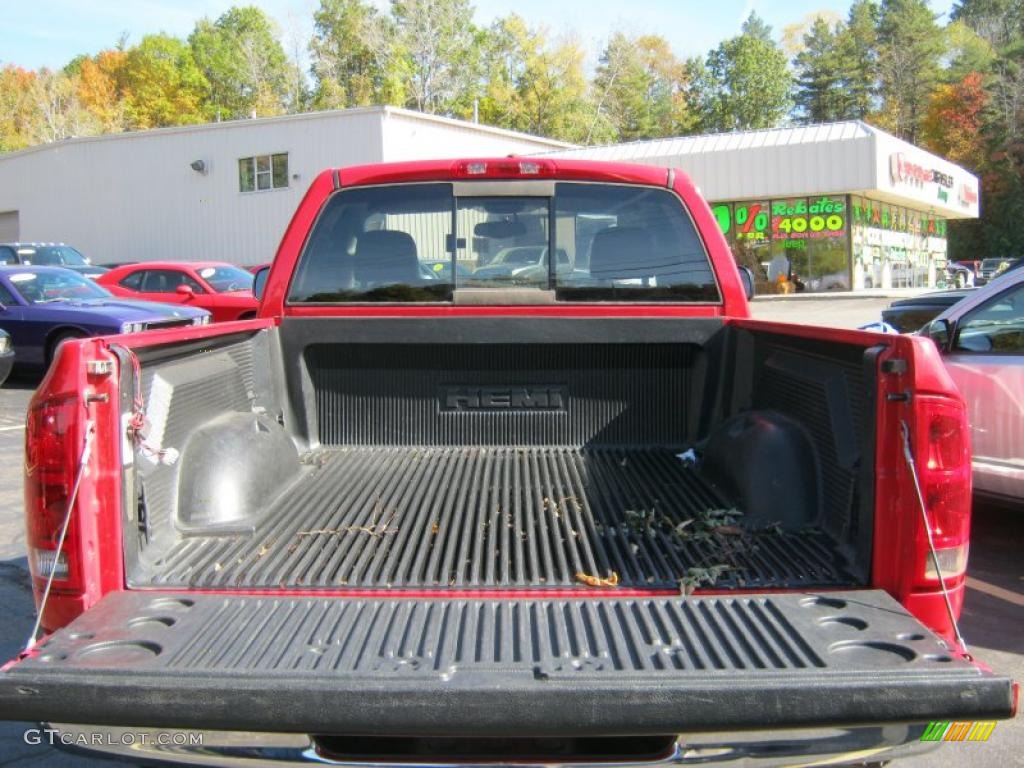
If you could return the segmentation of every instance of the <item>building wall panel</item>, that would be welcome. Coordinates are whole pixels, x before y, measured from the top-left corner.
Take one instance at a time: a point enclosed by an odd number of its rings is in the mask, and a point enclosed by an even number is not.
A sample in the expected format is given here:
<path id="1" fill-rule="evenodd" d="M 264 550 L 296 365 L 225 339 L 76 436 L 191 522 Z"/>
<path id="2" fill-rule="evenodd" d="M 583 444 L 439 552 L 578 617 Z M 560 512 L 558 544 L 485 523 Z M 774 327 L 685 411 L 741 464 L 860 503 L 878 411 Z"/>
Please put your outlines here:
<path id="1" fill-rule="evenodd" d="M 319 113 L 73 140 L 0 157 L 0 211 L 19 210 L 21 240 L 63 241 L 75 245 L 97 263 L 173 259 L 216 259 L 247 265 L 271 260 L 286 227 L 303 194 L 317 174 L 326 168 L 404 159 L 549 150 L 563 144 L 492 129 L 377 107 L 339 112 Z M 281 152 L 289 153 L 289 187 L 282 189 L 244 193 L 239 191 L 238 158 Z M 204 173 L 195 172 L 189 165 L 199 159 L 207 165 Z M 385 133 L 385 117 L 396 129 Z M 400 144 L 384 151 L 388 141 Z"/>

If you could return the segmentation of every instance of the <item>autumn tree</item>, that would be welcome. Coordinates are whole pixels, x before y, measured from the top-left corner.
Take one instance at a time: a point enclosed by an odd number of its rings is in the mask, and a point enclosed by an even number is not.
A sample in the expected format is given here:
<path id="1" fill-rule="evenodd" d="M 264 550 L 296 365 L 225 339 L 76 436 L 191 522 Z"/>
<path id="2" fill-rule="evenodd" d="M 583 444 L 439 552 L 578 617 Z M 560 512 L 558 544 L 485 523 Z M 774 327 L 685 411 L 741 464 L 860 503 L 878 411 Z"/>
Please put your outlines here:
<path id="1" fill-rule="evenodd" d="M 30 134 L 34 143 L 47 143 L 80 136 L 92 135 L 100 131 L 89 113 L 82 106 L 78 96 L 78 78 L 61 71 L 54 71 L 44 68 L 38 71 L 30 86 L 30 102 L 36 114 L 30 128 Z"/>
<path id="2" fill-rule="evenodd" d="M 128 127 L 135 130 L 203 122 L 205 118 L 204 99 L 209 92 L 209 83 L 194 61 L 190 47 L 177 38 L 162 34 L 146 35 L 138 44 L 127 51 L 124 64 L 125 112 Z"/>
<path id="3" fill-rule="evenodd" d="M 15 150 L 22 150 L 33 143 L 32 128 L 35 111 L 32 105 L 31 94 L 36 73 L 12 65 L 8 65 L 0 69 L 0 152 L 11 152 Z"/>
<path id="4" fill-rule="evenodd" d="M 931 96 L 921 132 L 924 146 L 956 163 L 977 171 L 985 166 L 986 159 L 986 148 L 984 136 L 984 112 L 988 98 L 985 91 L 981 74 L 977 72 L 971 72 L 958 82 L 939 86 Z"/>
<path id="5" fill-rule="evenodd" d="M 281 44 L 275 25 L 261 9 L 251 6 L 231 8 L 215 20 L 201 19 L 188 39 L 192 54 L 208 85 L 205 101 L 208 114 L 212 117 L 239 118 L 255 113 L 259 115 L 274 115 L 287 111 L 292 107 L 291 66 Z"/>
<path id="6" fill-rule="evenodd" d="M 127 127 L 126 104 L 125 67 L 127 56 L 126 51 L 112 49 L 101 51 L 93 57 L 82 57 L 78 64 L 78 97 L 83 108 L 87 110 L 97 122 L 100 129 L 103 133 L 123 131 Z"/>
<path id="7" fill-rule="evenodd" d="M 16 66 L 11 63 L 0 69 L 0 152 L 13 151 L 27 147 L 34 143 L 33 127 L 36 113 L 32 97 L 35 81 L 37 77 L 36 73 Z"/>
<path id="8" fill-rule="evenodd" d="M 615 130 L 617 139 L 625 141 L 675 135 L 686 132 L 692 128 L 695 118 L 689 106 L 686 91 L 686 67 L 672 52 L 668 42 L 661 36 L 647 35 L 631 38 L 622 33 L 614 33 L 601 54 L 594 84 L 599 109 L 608 119 Z"/>
<path id="9" fill-rule="evenodd" d="M 549 41 L 546 29 L 529 27 L 520 16 L 513 14 L 495 21 L 484 39 L 485 84 L 479 104 L 481 121 L 507 128 L 574 142 L 609 140 L 612 134 L 608 122 L 598 115 L 585 74 L 583 49 L 575 38 Z"/>
<path id="10" fill-rule="evenodd" d="M 317 108 L 340 108 L 404 102 L 401 86 L 389 55 L 394 45 L 394 28 L 389 19 L 365 0 L 322 0 L 314 15 L 314 33 L 310 43 L 311 67 L 315 82 L 313 101 Z"/>

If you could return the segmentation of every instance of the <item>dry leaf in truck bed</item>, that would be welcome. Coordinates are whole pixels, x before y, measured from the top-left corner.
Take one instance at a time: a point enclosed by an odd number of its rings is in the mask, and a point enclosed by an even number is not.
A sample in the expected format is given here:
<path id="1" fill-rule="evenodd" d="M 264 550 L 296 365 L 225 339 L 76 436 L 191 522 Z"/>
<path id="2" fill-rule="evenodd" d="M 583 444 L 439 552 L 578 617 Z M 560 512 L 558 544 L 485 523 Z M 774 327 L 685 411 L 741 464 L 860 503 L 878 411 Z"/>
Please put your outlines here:
<path id="1" fill-rule="evenodd" d="M 581 572 L 575 573 L 575 580 L 579 583 L 592 587 L 615 587 L 619 585 L 620 581 L 617 572 L 612 571 L 607 578 L 592 575 Z"/>

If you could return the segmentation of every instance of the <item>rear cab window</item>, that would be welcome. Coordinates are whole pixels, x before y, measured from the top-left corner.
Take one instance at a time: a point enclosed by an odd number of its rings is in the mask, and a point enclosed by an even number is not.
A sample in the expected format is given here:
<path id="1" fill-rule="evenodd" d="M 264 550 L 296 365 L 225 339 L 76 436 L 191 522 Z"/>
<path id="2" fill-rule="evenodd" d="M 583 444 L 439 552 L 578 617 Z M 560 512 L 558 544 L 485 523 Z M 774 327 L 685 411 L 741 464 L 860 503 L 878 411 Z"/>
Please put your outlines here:
<path id="1" fill-rule="evenodd" d="M 457 290 L 551 291 L 559 302 L 636 302 L 719 303 L 720 295 L 705 246 L 680 198 L 672 190 L 638 185 L 555 181 L 546 194 L 503 194 L 499 184 L 482 184 L 477 195 L 472 184 L 437 183 L 383 185 L 338 191 L 325 205 L 302 253 L 288 295 L 288 303 L 410 302 L 419 303 L 453 302 Z"/>

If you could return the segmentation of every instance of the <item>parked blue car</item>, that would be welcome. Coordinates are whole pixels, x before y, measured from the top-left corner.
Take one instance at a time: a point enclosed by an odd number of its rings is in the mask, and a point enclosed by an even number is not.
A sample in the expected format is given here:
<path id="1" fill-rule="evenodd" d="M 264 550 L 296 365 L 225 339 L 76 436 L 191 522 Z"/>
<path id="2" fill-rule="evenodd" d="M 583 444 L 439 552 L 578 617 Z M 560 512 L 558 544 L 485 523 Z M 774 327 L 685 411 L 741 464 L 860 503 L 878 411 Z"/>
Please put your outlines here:
<path id="1" fill-rule="evenodd" d="M 14 362 L 14 351 L 12 342 L 10 336 L 4 331 L 0 329 L 0 387 L 5 382 L 9 375 Z"/>
<path id="2" fill-rule="evenodd" d="M 0 328 L 10 334 L 15 351 L 15 364 L 19 366 L 48 366 L 59 344 L 68 339 L 194 325 L 210 323 L 210 312 L 186 306 L 123 299 L 115 297 L 103 287 L 75 272 L 61 267 L 41 267 L 16 265 L 0 267 Z"/>

